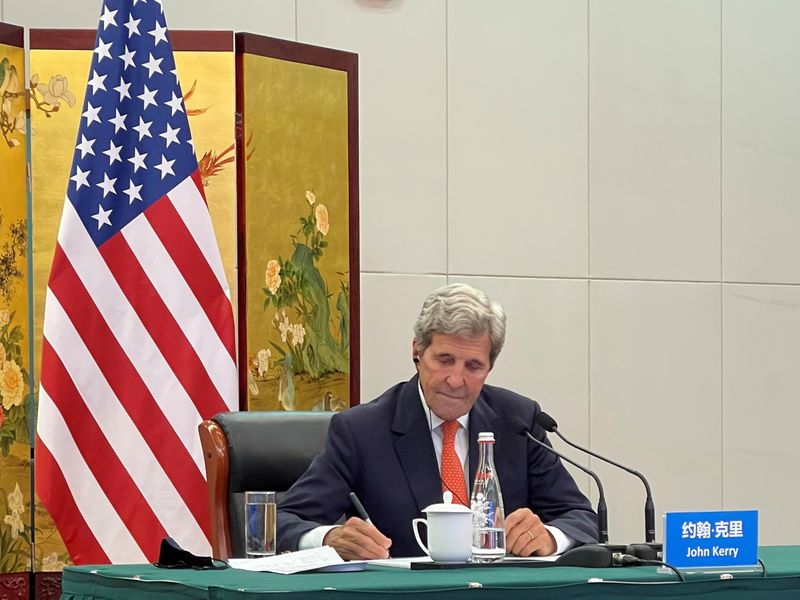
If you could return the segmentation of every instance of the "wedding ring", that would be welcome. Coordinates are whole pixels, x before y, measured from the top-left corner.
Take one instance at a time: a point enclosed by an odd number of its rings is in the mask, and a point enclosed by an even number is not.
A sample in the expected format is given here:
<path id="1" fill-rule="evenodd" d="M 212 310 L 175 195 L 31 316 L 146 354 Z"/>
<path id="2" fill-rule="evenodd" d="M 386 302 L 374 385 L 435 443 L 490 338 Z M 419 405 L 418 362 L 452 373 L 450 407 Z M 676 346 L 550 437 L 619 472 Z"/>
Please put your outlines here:
<path id="1" fill-rule="evenodd" d="M 532 542 L 535 539 L 533 535 L 529 529 L 527 532 Z"/>

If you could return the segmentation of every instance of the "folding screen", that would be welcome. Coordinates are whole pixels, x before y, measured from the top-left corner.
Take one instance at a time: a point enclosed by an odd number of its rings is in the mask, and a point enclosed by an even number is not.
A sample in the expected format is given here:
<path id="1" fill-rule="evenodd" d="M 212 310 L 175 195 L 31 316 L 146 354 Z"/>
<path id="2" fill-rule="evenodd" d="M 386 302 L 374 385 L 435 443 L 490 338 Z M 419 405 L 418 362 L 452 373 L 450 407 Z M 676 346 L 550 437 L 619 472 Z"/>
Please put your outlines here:
<path id="1" fill-rule="evenodd" d="M 241 119 L 237 133 L 239 137 L 239 365 L 241 408 L 251 410 L 340 410 L 359 401 L 359 305 L 357 55 L 251 34 L 236 34 L 237 110 Z"/>
<path id="2" fill-rule="evenodd" d="M 359 305 L 357 55 L 246 34 L 237 35 L 235 61 L 232 32 L 172 32 L 171 36 L 206 193 L 235 307 L 239 298 L 239 348 L 242 408 L 334 411 L 359 402 Z M 95 30 L 30 30 L 29 74 L 23 75 L 22 29 L 2 25 L 0 29 L 0 90 L 3 94 L 0 163 L 3 220 L 0 224 L 0 266 L 3 286 L 0 290 L 1 375 L 2 412 L 0 418 L 0 529 L 2 544 L 0 571 L 14 571 L 15 580 L 0 578 L 0 598 L 7 580 L 14 588 L 12 597 L 27 597 L 28 571 L 36 571 L 36 597 L 58 597 L 61 568 L 71 561 L 46 509 L 31 500 L 30 449 L 44 298 L 96 34 Z M 30 143 L 31 208 L 27 208 L 25 150 Z M 25 86 L 30 87 L 30 141 L 25 123 Z M 33 247 L 29 266 L 26 250 Z"/>
<path id="3" fill-rule="evenodd" d="M 27 136 L 23 28 L 0 23 L 0 598 L 27 598 L 32 546 L 30 432 L 30 331 L 29 322 L 27 241 L 28 225 L 26 182 Z"/>

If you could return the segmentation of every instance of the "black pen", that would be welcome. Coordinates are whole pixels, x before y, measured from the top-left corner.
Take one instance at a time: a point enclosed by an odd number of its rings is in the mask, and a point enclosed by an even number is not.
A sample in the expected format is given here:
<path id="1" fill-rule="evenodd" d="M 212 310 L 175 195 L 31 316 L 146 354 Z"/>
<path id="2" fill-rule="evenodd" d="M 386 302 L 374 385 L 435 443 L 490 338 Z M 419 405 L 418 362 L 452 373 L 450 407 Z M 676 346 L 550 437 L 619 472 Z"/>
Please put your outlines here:
<path id="1" fill-rule="evenodd" d="M 352 503 L 361 518 L 368 524 L 373 525 L 373 524 L 366 510 L 361 502 L 355 492 L 350 492 L 349 495 Z M 391 558 L 391 555 L 387 553 L 387 558 Z"/>
<path id="2" fill-rule="evenodd" d="M 364 507 L 355 493 L 356 492 L 350 492 L 349 495 L 352 503 L 361 518 L 367 523 L 372 524 L 372 522 L 369 516 Z"/>

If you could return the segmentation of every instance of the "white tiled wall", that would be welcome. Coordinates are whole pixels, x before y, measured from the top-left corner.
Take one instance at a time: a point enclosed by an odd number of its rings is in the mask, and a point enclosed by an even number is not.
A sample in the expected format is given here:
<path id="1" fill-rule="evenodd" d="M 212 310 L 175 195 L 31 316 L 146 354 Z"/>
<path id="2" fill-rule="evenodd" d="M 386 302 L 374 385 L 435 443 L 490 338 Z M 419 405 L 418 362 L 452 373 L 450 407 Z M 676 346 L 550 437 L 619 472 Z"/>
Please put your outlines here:
<path id="1" fill-rule="evenodd" d="M 363 271 L 398 273 L 445 273 L 447 252 L 446 228 L 447 216 L 446 172 L 446 74 L 445 3 L 441 1 L 394 2 L 339 0 L 298 0 L 298 41 L 359 52 L 361 189 L 361 264 Z"/>
<path id="2" fill-rule="evenodd" d="M 724 0 L 722 15 L 723 30 L 722 45 L 722 155 L 723 277 L 728 281 L 767 283 L 800 283 L 800 237 L 797 232 L 800 221 L 800 77 L 800 3 L 775 0 L 764 1 Z"/>
<path id="3" fill-rule="evenodd" d="M 589 138 L 590 276 L 597 277 L 681 280 L 720 280 L 720 0 L 605 0 L 590 3 L 589 32 Z"/>
<path id="4" fill-rule="evenodd" d="M 723 329 L 723 386 L 725 402 L 722 424 L 723 458 L 723 498 L 727 509 L 761 508 L 761 538 L 777 544 L 795 544 L 798 540 L 794 500 L 800 491 L 800 481 L 797 476 L 797 460 L 800 455 L 800 436 L 796 433 L 800 413 L 798 393 L 800 379 L 800 286 L 758 285 L 725 285 L 722 299 Z"/>
<path id="5" fill-rule="evenodd" d="M 590 281 L 590 432 L 592 447 L 646 474 L 652 486 L 657 510 L 718 509 L 722 505 L 721 441 L 721 327 L 720 284 L 677 282 Z M 592 460 L 603 480 L 608 498 L 610 537 L 618 541 L 643 539 L 644 486 L 635 477 Z"/>
<path id="6" fill-rule="evenodd" d="M 505 3 L 507 10 L 498 10 L 498 4 L 481 0 L 461 0 L 448 2 L 447 38 L 448 210 L 448 267 L 450 273 L 491 275 L 587 277 L 587 125 L 586 112 L 587 90 L 586 1 L 566 0 L 559 2 L 522 0 Z"/>
<path id="7" fill-rule="evenodd" d="M 761 508 L 761 543 L 800 543 L 800 527 L 788 498 L 796 498 L 800 375 L 800 38 L 800 2 L 781 0 L 235 0 L 223 5 L 206 0 L 163 0 L 171 28 L 231 28 L 359 52 L 360 68 L 362 392 L 365 401 L 413 373 L 410 358 L 411 325 L 426 293 L 446 281 L 469 281 L 503 302 L 509 313 L 508 344 L 489 380 L 538 398 L 570 437 L 644 471 L 651 478 L 657 509 Z M 29 27 L 96 27 L 100 0 L 0 0 L 0 19 Z M 612 542 L 642 541 L 642 493 L 637 480 L 592 461 L 607 486 Z"/>

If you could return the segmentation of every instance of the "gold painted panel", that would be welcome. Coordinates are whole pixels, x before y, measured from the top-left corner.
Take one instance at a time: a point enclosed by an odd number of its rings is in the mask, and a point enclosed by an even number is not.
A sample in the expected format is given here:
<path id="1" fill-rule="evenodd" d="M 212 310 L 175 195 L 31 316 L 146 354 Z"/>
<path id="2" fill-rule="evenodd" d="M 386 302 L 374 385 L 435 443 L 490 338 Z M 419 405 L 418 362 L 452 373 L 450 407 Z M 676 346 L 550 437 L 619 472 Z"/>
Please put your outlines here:
<path id="1" fill-rule="evenodd" d="M 246 147 L 244 210 L 246 287 L 243 310 L 246 320 L 246 342 L 248 410 L 342 410 L 350 405 L 350 315 L 348 123 L 348 81 L 344 71 L 250 54 L 243 54 L 244 132 Z"/>
<path id="2" fill-rule="evenodd" d="M 27 135 L 24 64 L 24 49 L 0 43 L 0 562 L 0 573 L 22 572 L 30 570 L 32 549 L 30 437 L 29 430 L 30 390 L 27 238 L 28 224 L 27 213 L 26 168 Z"/>

